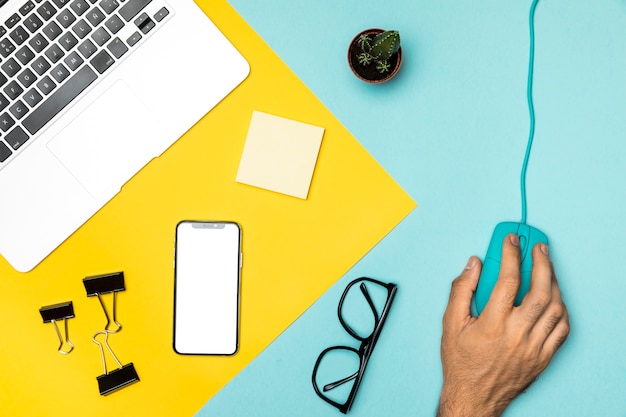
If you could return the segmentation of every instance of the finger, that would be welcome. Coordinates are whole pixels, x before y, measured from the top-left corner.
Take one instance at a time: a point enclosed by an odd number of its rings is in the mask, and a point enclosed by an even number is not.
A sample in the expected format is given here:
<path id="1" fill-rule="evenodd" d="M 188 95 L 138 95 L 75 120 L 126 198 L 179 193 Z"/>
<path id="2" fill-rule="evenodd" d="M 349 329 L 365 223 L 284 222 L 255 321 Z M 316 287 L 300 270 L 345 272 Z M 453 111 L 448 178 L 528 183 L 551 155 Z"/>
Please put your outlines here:
<path id="1" fill-rule="evenodd" d="M 480 260 L 475 257 L 470 257 L 466 267 L 462 273 L 452 282 L 449 301 L 444 316 L 444 328 L 450 326 L 456 326 L 464 322 L 471 314 L 470 310 L 472 297 L 476 289 L 482 266 Z"/>
<path id="2" fill-rule="evenodd" d="M 563 305 L 564 311 L 563 315 L 545 341 L 541 351 L 544 356 L 544 360 L 550 361 L 559 348 L 564 344 L 570 332 L 569 314 L 564 304 Z"/>
<path id="3" fill-rule="evenodd" d="M 529 330 L 533 329 L 553 300 L 560 301 L 560 293 L 558 289 L 558 285 L 555 285 L 556 293 L 553 294 L 553 284 L 554 278 L 553 267 L 549 257 L 549 253 L 548 246 L 543 243 L 539 243 L 534 246 L 532 252 L 533 263 L 531 275 L 531 282 L 529 291 L 524 298 L 517 311 L 524 321 Z"/>
<path id="4" fill-rule="evenodd" d="M 557 341 L 547 342 L 552 336 L 555 331 L 564 321 L 568 324 L 568 314 L 566 306 L 562 299 L 561 292 L 554 272 L 552 269 L 551 290 L 551 299 L 550 303 L 546 308 L 534 327 L 530 336 L 531 343 L 535 343 L 539 346 L 548 344 L 550 346 L 557 345 L 556 349 L 547 349 L 555 351 L 562 342 L 558 342 L 558 332 L 556 335 Z"/>
<path id="5" fill-rule="evenodd" d="M 503 241 L 500 273 L 489 300 L 485 308 L 488 316 L 501 315 L 509 312 L 513 309 L 514 301 L 520 286 L 520 266 L 521 262 L 519 237 L 515 234 L 508 234 Z"/>

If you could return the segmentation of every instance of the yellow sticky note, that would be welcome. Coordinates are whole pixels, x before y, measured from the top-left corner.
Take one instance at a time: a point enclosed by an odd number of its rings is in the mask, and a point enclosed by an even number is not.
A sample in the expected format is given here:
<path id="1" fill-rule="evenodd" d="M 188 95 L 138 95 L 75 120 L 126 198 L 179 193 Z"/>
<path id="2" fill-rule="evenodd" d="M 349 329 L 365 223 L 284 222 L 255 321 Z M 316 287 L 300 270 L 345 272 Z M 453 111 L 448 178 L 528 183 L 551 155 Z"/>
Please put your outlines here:
<path id="1" fill-rule="evenodd" d="M 242 183 L 301 198 L 306 200 L 323 136 L 324 128 L 257 111 L 254 110 L 238 171 L 236 181 Z"/>

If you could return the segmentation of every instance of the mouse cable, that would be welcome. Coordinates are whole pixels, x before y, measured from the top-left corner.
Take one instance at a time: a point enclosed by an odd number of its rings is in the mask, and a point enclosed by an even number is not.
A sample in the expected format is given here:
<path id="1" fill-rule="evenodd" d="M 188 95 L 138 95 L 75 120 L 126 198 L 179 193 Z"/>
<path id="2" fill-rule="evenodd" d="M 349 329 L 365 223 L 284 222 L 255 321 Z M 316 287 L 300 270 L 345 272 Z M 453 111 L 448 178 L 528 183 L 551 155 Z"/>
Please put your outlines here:
<path id="1" fill-rule="evenodd" d="M 530 125 L 528 141 L 525 155 L 522 167 L 520 184 L 521 188 L 522 218 L 521 223 L 525 224 L 527 215 L 526 182 L 526 173 L 535 131 L 535 114 L 532 95 L 534 60 L 535 33 L 534 32 L 534 16 L 536 7 L 539 0 L 533 0 L 530 10 L 529 17 L 529 31 L 530 37 L 529 60 L 527 86 L 527 98 L 530 121 Z"/>

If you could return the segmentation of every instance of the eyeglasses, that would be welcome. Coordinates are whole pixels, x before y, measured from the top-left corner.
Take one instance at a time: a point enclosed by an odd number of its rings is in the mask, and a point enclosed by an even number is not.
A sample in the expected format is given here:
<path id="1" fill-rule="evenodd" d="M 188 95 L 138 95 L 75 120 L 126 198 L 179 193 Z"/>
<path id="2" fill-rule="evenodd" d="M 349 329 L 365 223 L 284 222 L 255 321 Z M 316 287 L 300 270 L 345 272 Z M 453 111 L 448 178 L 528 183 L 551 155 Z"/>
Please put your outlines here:
<path id="1" fill-rule="evenodd" d="M 390 283 L 385 283 L 366 277 L 362 277 L 350 282 L 344 291 L 338 306 L 338 317 L 341 324 L 350 336 L 361 342 L 359 349 L 347 346 L 333 346 L 326 349 L 321 352 L 314 366 L 312 377 L 313 387 L 318 396 L 345 414 L 350 410 L 365 372 L 366 367 L 379 337 L 383 327 L 397 290 L 397 285 Z"/>

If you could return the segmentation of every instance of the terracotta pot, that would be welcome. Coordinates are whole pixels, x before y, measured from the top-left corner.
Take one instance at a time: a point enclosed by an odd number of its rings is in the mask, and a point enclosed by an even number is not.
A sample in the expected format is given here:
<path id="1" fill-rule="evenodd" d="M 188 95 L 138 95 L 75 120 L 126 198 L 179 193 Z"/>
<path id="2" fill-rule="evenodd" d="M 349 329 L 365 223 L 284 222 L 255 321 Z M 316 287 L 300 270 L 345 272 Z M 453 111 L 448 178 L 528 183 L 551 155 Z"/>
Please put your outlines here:
<path id="1" fill-rule="evenodd" d="M 361 32 L 354 37 L 349 46 L 347 56 L 349 65 L 353 73 L 360 79 L 369 83 L 378 84 L 387 81 L 396 75 L 402 63 L 402 48 L 399 49 L 396 54 L 390 57 L 388 61 L 390 65 L 390 71 L 382 73 L 379 72 L 373 64 L 366 66 L 361 65 L 358 61 L 358 56 L 362 51 L 357 42 L 361 35 L 366 34 L 371 36 L 372 38 L 385 31 L 383 29 L 371 28 Z"/>

